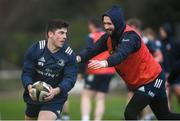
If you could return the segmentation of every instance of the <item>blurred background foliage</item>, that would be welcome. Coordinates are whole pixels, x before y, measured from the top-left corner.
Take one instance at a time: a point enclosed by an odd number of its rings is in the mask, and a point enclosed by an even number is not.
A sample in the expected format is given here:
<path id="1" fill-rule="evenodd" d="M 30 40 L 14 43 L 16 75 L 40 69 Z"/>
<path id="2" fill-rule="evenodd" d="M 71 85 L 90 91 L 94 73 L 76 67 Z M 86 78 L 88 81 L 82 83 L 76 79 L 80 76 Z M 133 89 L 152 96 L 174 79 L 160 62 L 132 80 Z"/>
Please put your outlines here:
<path id="1" fill-rule="evenodd" d="M 108 9 L 114 4 L 120 5 L 123 9 L 125 14 L 126 19 L 133 17 L 138 17 L 143 21 L 145 26 L 150 26 L 156 29 L 164 22 L 169 22 L 174 25 L 180 22 L 180 17 L 180 6 L 179 8 L 180 1 L 176 0 L 132 0 L 72 0 L 0 0 L 0 60 L 4 60 L 9 62 L 17 66 L 19 69 L 22 65 L 23 56 L 27 48 L 34 42 L 45 38 L 44 29 L 46 23 L 49 19 L 60 18 L 67 20 L 70 24 L 69 33 L 69 42 L 76 53 L 81 49 L 84 43 L 84 39 L 88 33 L 87 26 L 87 22 L 88 18 L 97 16 L 100 17 Z"/>

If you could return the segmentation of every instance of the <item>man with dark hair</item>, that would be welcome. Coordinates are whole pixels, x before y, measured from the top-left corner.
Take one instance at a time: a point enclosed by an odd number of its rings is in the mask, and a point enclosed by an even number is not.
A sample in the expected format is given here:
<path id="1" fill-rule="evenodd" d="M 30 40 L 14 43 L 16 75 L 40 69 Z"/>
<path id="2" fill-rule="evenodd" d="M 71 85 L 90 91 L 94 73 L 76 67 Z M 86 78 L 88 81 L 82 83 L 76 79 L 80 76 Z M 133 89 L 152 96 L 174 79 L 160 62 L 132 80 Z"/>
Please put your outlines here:
<path id="1" fill-rule="evenodd" d="M 101 61 L 97 60 L 90 60 L 90 63 L 88 64 L 88 68 L 93 69 L 98 69 L 108 67 L 115 67 L 117 72 L 123 79 L 126 83 L 129 89 L 135 91 L 133 96 L 126 107 L 124 115 L 126 120 L 137 120 L 137 116 L 148 104 L 158 119 L 180 119 L 180 115 L 178 114 L 172 113 L 169 111 L 166 94 L 165 89 L 165 77 L 162 71 L 161 67 L 158 62 L 156 62 L 143 42 L 141 36 L 131 27 L 125 24 L 125 23 L 121 9 L 117 6 L 113 6 L 112 8 L 105 13 L 102 17 L 104 27 L 107 33 L 102 36 L 98 41 L 93 48 L 88 48 L 81 52 L 76 58 L 78 62 L 83 62 L 87 61 L 96 55 L 106 50 L 108 50 L 111 55 L 106 59 Z"/>
<path id="2" fill-rule="evenodd" d="M 26 104 L 25 120 L 56 120 L 60 114 L 62 110 L 64 104 L 67 99 L 67 94 L 73 87 L 75 83 L 77 74 L 77 66 L 75 53 L 73 51 L 66 43 L 68 27 L 68 23 L 62 20 L 52 20 L 48 22 L 46 29 L 47 40 L 42 40 L 35 43 L 28 49 L 24 59 L 24 63 L 22 75 L 22 82 L 25 89 L 24 94 L 24 100 Z M 45 99 L 46 102 L 40 102 L 32 99 L 32 84 L 38 81 L 43 81 L 50 85 L 51 87 L 50 91 Z"/>

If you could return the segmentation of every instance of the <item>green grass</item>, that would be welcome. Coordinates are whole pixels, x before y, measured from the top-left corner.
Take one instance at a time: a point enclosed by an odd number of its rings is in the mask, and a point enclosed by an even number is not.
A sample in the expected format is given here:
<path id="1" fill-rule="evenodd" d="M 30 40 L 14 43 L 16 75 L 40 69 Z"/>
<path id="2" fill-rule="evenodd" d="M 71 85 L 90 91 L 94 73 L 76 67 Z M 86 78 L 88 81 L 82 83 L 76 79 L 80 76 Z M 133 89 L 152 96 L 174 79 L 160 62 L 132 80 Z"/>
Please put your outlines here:
<path id="1" fill-rule="evenodd" d="M 23 120 L 24 118 L 25 103 L 20 99 L 0 99 L 0 109 L 1 119 L 4 120 L 10 120 L 14 119 L 19 120 Z M 103 119 L 108 120 L 118 120 L 123 119 L 123 113 L 126 105 L 126 101 L 125 96 L 114 95 L 110 95 L 107 97 L 106 104 L 106 111 Z M 80 97 L 78 96 L 72 96 L 68 99 L 70 99 L 70 113 L 71 119 L 78 120 L 80 120 Z M 176 112 L 180 112 L 180 106 L 175 98 L 173 98 L 173 103 L 172 101 L 173 107 L 173 111 Z M 92 120 L 93 114 L 93 113 L 92 113 L 91 118 Z M 93 108 L 95 104 L 93 102 Z"/>
<path id="2" fill-rule="evenodd" d="M 104 116 L 104 118 L 102 119 L 111 120 L 122 119 L 126 101 L 123 95 L 123 98 L 121 98 L 117 96 L 108 96 L 105 103 L 106 103 L 106 110 Z M 71 110 L 70 114 L 71 118 L 75 120 L 79 120 L 80 118 L 80 97 L 71 97 L 70 100 L 70 112 Z M 94 110 L 95 104 L 93 100 L 92 108 L 93 106 L 92 110 Z M 91 115 L 91 119 L 92 119 L 94 114 L 92 112 Z"/>
<path id="3" fill-rule="evenodd" d="M 21 100 L 14 99 L 16 100 L 10 99 L 12 100 L 0 100 L 0 111 L 1 119 L 4 120 L 12 120 L 17 119 L 15 120 L 20 120 L 24 119 L 24 115 L 25 105 L 23 101 Z"/>

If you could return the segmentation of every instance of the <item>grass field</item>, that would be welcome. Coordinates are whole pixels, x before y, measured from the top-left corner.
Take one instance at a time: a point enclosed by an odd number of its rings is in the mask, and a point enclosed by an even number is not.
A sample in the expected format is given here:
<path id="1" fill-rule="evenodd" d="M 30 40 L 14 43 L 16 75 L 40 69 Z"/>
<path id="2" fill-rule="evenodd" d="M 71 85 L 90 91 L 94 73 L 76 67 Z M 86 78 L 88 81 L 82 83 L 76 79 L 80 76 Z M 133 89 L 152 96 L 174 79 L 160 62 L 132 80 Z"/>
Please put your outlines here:
<path id="1" fill-rule="evenodd" d="M 20 99 L 13 99 L 9 98 L 11 99 L 0 99 L 0 114 L 1 120 L 11 120 L 13 119 L 20 120 L 24 119 L 24 112 L 25 106 L 24 102 Z M 123 114 L 125 107 L 126 101 L 125 96 L 118 95 L 110 95 L 107 97 L 106 104 L 106 111 L 104 115 L 104 119 L 107 120 L 118 120 L 123 119 Z M 80 120 L 80 97 L 78 96 L 71 96 L 70 99 L 70 113 L 71 119 L 78 120 Z M 180 112 L 180 105 L 178 105 L 176 100 L 177 99 L 173 98 L 173 108 L 174 112 Z M 94 102 L 93 104 L 93 108 L 95 106 Z M 91 118 L 93 115 L 92 113 Z"/>

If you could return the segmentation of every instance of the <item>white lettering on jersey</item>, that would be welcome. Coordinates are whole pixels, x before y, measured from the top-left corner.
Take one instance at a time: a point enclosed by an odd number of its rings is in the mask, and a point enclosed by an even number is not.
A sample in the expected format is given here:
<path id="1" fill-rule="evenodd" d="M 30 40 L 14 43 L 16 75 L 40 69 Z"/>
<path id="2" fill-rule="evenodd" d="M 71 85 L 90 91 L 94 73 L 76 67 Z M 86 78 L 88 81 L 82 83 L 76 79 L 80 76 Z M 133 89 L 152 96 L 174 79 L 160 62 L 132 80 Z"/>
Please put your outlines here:
<path id="1" fill-rule="evenodd" d="M 124 42 L 131 41 L 129 39 L 123 39 L 122 42 Z"/>

